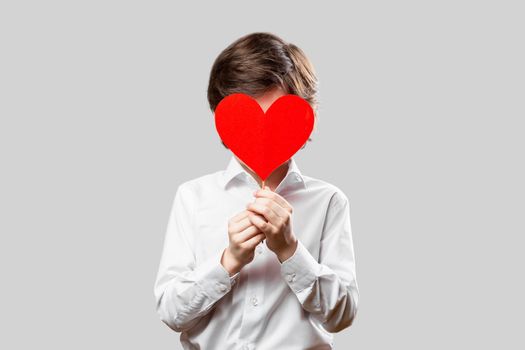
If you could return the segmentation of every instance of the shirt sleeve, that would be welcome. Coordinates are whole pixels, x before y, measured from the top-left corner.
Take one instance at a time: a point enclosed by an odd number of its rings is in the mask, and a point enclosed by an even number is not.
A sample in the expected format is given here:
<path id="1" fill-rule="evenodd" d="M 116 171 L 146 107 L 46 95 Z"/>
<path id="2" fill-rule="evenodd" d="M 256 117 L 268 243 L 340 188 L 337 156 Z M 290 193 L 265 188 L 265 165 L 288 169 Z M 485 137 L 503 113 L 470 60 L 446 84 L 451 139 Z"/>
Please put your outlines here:
<path id="1" fill-rule="evenodd" d="M 349 202 L 343 192 L 336 192 L 332 197 L 328 208 L 321 238 L 320 247 L 319 262 L 314 258 L 300 240 L 293 255 L 281 263 L 281 274 L 289 286 L 296 295 L 303 308 L 322 322 L 323 327 L 329 332 L 338 332 L 350 326 L 356 316 L 359 292 L 356 278 L 354 252 L 351 232 Z"/>
<path id="2" fill-rule="evenodd" d="M 157 312 L 163 322 L 175 331 L 180 332 L 192 327 L 205 315 L 211 310 L 215 303 L 228 293 L 239 277 L 239 272 L 230 277 L 228 272 L 220 262 L 223 251 L 212 256 L 196 266 L 193 244 L 194 230 L 195 196 L 188 184 L 184 183 L 177 188 L 168 223 L 158 272 L 154 288 Z"/>

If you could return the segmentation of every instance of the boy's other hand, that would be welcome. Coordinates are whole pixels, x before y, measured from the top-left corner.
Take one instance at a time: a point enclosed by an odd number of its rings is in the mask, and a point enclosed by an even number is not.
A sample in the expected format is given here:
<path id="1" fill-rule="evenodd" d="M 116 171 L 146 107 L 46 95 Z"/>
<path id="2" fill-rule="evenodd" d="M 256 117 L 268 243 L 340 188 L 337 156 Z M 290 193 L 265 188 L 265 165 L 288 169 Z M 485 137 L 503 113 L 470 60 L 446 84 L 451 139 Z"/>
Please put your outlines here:
<path id="1" fill-rule="evenodd" d="M 263 233 L 254 225 L 250 221 L 248 217 L 249 212 L 248 210 L 244 210 L 229 220 L 228 225 L 229 245 L 224 251 L 221 259 L 221 263 L 230 274 L 231 276 L 238 272 L 247 264 L 253 260 L 254 256 L 254 251 L 257 245 L 266 238 L 264 233 Z"/>
<path id="2" fill-rule="evenodd" d="M 292 206 L 281 196 L 272 190 L 266 185 L 264 189 L 260 189 L 254 192 L 255 202 L 247 204 L 247 208 L 250 212 L 249 217 L 250 222 L 262 231 L 266 236 L 266 244 L 277 256 L 281 263 L 293 255 L 297 247 L 297 239 L 292 229 L 292 222 L 291 218 L 293 210 Z"/>

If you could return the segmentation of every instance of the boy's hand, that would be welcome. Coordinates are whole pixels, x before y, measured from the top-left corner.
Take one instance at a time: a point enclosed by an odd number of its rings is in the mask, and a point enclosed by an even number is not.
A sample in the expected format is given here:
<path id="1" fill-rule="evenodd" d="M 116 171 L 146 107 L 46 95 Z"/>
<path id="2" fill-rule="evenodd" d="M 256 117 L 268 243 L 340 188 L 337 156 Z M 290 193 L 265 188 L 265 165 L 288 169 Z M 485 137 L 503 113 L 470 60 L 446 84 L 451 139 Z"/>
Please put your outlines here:
<path id="1" fill-rule="evenodd" d="M 254 251 L 257 245 L 267 237 L 255 226 L 251 223 L 248 217 L 249 212 L 248 210 L 244 210 L 229 220 L 228 225 L 229 245 L 224 251 L 221 259 L 221 263 L 229 273 L 231 276 L 238 272 L 247 264 L 253 260 L 254 256 Z"/>
<path id="2" fill-rule="evenodd" d="M 247 209 L 251 211 L 249 215 L 250 222 L 262 231 L 266 236 L 266 244 L 277 256 L 281 263 L 293 255 L 297 247 L 297 239 L 292 229 L 292 222 L 291 217 L 293 210 L 292 206 L 281 196 L 275 192 L 271 191 L 266 185 L 264 189 L 259 189 L 253 193 L 256 198 L 255 202 L 247 204 Z"/>

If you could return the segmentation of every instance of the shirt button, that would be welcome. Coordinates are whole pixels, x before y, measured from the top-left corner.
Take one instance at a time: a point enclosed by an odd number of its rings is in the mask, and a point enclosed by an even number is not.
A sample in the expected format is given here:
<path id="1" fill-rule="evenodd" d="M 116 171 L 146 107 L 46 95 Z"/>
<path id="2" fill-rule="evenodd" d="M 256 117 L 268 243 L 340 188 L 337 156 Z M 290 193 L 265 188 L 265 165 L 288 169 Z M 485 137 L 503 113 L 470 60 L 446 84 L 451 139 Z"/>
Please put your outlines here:
<path id="1" fill-rule="evenodd" d="M 252 297 L 251 301 L 252 301 L 253 306 L 257 306 L 258 305 L 258 301 L 256 297 L 254 297 L 256 296 Z"/>
<path id="2" fill-rule="evenodd" d="M 295 273 L 291 273 L 293 274 L 288 275 L 288 280 L 289 282 L 293 282 L 295 278 L 296 274 Z"/>
<path id="3" fill-rule="evenodd" d="M 223 292 L 227 290 L 227 287 L 223 284 L 218 284 L 218 290 L 219 292 Z"/>
<path id="4" fill-rule="evenodd" d="M 262 249 L 261 245 L 258 245 L 256 248 L 256 252 L 257 254 L 261 254 L 262 253 Z"/>

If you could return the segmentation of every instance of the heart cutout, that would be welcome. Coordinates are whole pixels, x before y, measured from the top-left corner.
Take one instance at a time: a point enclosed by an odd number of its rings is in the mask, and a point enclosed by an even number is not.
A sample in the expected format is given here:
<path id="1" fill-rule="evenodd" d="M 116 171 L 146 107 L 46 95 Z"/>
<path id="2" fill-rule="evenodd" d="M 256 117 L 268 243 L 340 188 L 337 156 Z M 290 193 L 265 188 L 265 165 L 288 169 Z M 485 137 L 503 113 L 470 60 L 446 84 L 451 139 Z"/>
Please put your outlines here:
<path id="1" fill-rule="evenodd" d="M 313 129 L 314 123 L 314 113 L 309 103 L 297 95 L 290 94 L 284 95 L 275 100 L 265 113 L 257 101 L 249 95 L 238 93 L 234 93 L 223 98 L 215 109 L 215 123 L 216 129 L 223 143 L 241 160 L 264 181 L 274 170 L 293 156 L 307 141 Z"/>

